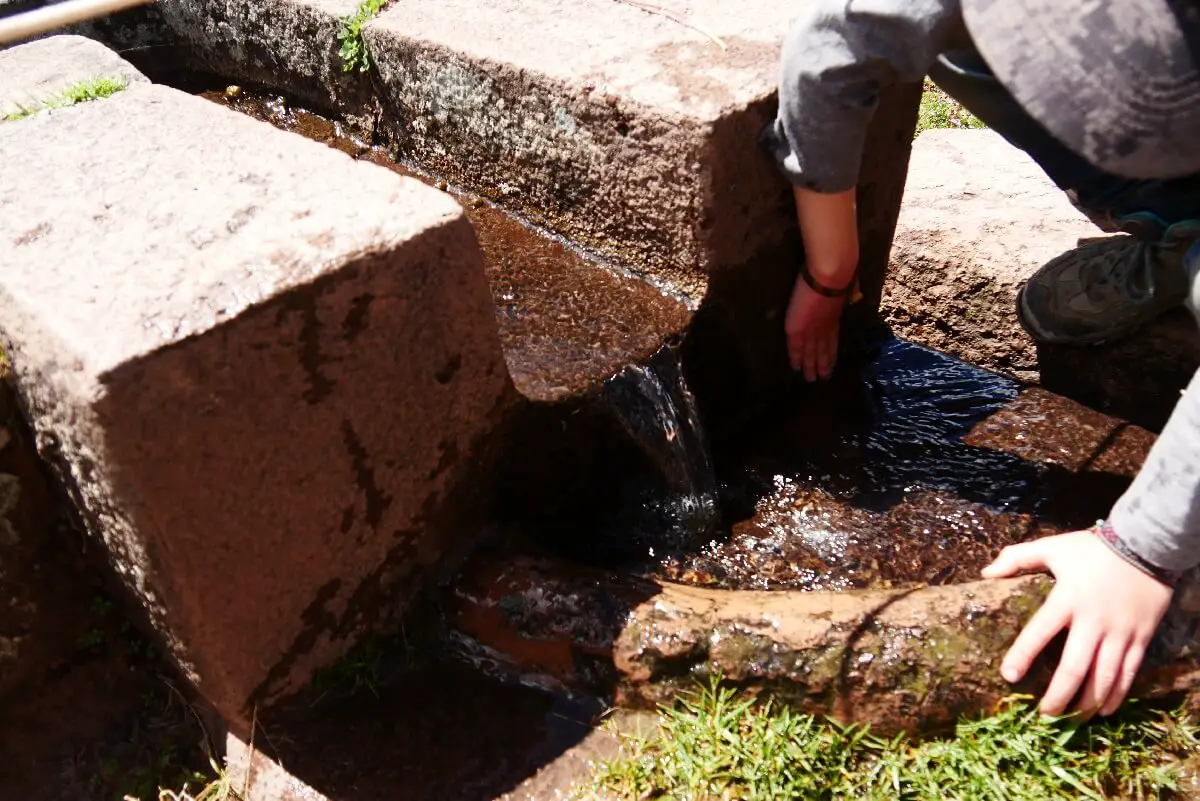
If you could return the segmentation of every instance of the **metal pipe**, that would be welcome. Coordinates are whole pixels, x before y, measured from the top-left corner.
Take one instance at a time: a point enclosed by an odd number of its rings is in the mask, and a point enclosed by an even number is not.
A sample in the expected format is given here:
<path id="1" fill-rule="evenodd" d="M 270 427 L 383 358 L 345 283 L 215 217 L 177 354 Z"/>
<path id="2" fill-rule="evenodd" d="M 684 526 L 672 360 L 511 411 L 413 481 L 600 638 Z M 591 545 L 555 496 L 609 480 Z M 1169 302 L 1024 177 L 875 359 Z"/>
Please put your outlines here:
<path id="1" fill-rule="evenodd" d="M 152 2 L 154 0 L 68 0 L 0 19 L 0 46 L 28 39 L 72 24 Z"/>

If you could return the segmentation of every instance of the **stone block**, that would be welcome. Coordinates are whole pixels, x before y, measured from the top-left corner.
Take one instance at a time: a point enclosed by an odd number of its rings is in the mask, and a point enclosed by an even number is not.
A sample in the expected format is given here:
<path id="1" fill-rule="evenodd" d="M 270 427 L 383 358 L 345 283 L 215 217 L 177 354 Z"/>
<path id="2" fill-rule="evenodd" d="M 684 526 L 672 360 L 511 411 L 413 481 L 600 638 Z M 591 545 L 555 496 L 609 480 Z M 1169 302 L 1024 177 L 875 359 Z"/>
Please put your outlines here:
<path id="1" fill-rule="evenodd" d="M 1194 322 L 1183 312 L 1166 316 L 1129 339 L 1098 348 L 1039 347 L 1023 330 L 1016 318 L 1016 296 L 1024 281 L 1043 264 L 1078 245 L 1079 240 L 1105 235 L 1081 214 L 1030 158 L 990 130 L 937 130 L 924 132 L 915 142 L 881 310 L 898 335 L 1026 381 L 1039 381 L 1051 389 L 1150 428 L 1160 428 L 1200 361 Z"/>
<path id="2" fill-rule="evenodd" d="M 475 478 L 484 445 L 513 391 L 503 361 L 477 243 L 458 206 L 441 193 L 205 101 L 160 86 L 138 86 L 102 102 L 84 104 L 0 126 L 0 150 L 27 154 L 0 166 L 0 236 L 6 255 L 0 277 L 0 328 L 41 453 L 55 467 L 90 533 L 107 545 L 113 564 L 188 677 L 230 722 L 245 724 L 254 711 L 297 689 L 315 669 L 333 661 L 365 631 L 393 624 L 415 592 L 473 537 L 471 501 L 485 495 Z"/>
<path id="3" fill-rule="evenodd" d="M 465 0 L 408 0 L 391 6 L 365 29 L 383 89 L 386 126 L 402 156 L 500 203 L 639 274 L 651 276 L 689 297 L 699 308 L 689 327 L 689 357 L 698 396 L 711 412 L 729 388 L 748 389 L 785 373 L 782 315 L 800 253 L 789 186 L 756 141 L 774 112 L 780 50 L 796 8 L 763 0 L 737 4 L 699 0 L 681 17 L 611 0 L 574 2 L 500 0 L 483 5 Z M 864 283 L 869 307 L 877 300 L 903 183 L 919 87 L 902 87 L 890 94 L 879 113 L 863 175 L 860 203 L 864 230 Z"/>
<path id="4" fill-rule="evenodd" d="M 322 110 L 336 110 L 369 127 L 379 111 L 368 74 L 359 71 L 347 72 L 338 54 L 340 19 L 356 11 L 358 0 L 160 0 L 156 5 L 168 29 L 186 50 L 186 62 L 190 67 L 233 80 L 269 87 Z"/>
<path id="5" fill-rule="evenodd" d="M 99 77 L 123 78 L 131 83 L 148 83 L 148 79 L 125 60 L 103 45 L 91 39 L 73 35 L 59 35 L 20 45 L 0 51 L 0 117 L 18 111 L 23 107 L 30 107 L 55 95 L 78 81 Z"/>
<path id="6" fill-rule="evenodd" d="M 345 73 L 338 52 L 339 17 L 354 9 L 354 0 L 160 0 L 163 16 L 188 49 L 190 64 L 225 77 L 259 84 L 355 120 L 389 143 L 403 160 L 517 214 L 687 298 L 695 311 L 674 334 L 686 333 L 689 379 L 709 420 L 726 416 L 788 375 L 781 321 L 801 251 L 789 187 L 756 141 L 774 112 L 779 53 L 795 9 L 761 0 L 735 6 L 713 0 L 690 2 L 686 10 L 605 0 L 469 3 L 462 0 L 396 2 L 363 29 L 372 65 L 370 73 Z M 920 85 L 885 91 L 864 159 L 858 206 L 863 233 L 860 316 L 869 318 L 877 307 L 904 180 Z"/>

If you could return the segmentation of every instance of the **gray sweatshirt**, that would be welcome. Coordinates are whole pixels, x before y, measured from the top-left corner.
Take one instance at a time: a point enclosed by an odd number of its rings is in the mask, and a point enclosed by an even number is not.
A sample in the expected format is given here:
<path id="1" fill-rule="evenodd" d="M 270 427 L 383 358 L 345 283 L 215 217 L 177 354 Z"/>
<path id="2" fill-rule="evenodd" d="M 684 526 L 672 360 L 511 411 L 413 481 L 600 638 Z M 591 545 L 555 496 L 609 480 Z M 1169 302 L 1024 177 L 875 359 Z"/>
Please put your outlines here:
<path id="1" fill-rule="evenodd" d="M 821 192 L 843 191 L 856 186 L 868 125 L 875 110 L 880 89 L 892 83 L 922 81 L 940 53 L 969 44 L 958 0 L 810 0 L 791 30 L 783 50 L 778 117 L 765 134 L 766 145 L 793 184 Z M 1124 548 L 1156 567 L 1178 572 L 1200 565 L 1200 376 L 1198 372 L 1182 397 L 1137 478 L 1112 510 L 1110 521 Z M 1200 280 L 1193 274 L 1193 297 L 1200 298 Z"/>

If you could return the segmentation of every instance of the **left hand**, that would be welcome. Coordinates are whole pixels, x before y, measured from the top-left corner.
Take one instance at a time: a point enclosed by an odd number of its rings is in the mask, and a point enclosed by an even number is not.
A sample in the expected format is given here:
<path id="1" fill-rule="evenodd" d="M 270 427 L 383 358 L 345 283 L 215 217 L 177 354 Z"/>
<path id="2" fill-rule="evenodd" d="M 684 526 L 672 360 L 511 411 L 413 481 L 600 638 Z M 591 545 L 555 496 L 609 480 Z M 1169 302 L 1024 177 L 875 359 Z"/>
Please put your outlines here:
<path id="1" fill-rule="evenodd" d="M 827 298 L 811 289 L 802 277 L 797 277 L 786 315 L 785 328 L 789 358 L 792 369 L 802 372 L 807 382 L 829 379 L 837 360 L 839 341 L 838 337 L 839 325 L 845 304 L 844 298 Z"/>
<path id="2" fill-rule="evenodd" d="M 1104 716 L 1114 713 L 1128 694 L 1151 639 L 1168 608 L 1174 590 L 1125 561 L 1091 532 L 1074 532 L 1007 547 L 982 571 L 985 578 L 1009 577 L 1024 572 L 1046 570 L 1053 574 L 1057 583 L 1044 603 L 1023 629 L 1002 661 L 1001 674 L 1009 682 L 1017 682 L 1026 674 L 1035 658 L 1063 628 L 1070 628 L 1062 657 L 1039 706 L 1044 715 L 1062 715 L 1082 685 L 1083 690 L 1072 710 L 1086 719 L 1097 713 Z"/>

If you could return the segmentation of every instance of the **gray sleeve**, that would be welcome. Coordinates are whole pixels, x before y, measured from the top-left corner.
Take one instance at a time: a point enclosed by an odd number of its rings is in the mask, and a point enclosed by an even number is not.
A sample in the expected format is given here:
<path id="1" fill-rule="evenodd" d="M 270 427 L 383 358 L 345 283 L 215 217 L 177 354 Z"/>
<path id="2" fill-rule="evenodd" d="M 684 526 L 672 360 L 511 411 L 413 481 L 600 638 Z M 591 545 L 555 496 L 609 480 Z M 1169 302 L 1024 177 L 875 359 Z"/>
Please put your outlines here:
<path id="1" fill-rule="evenodd" d="M 879 91 L 889 84 L 922 81 L 938 55 L 965 35 L 959 0 L 810 0 L 793 24 L 782 54 L 778 117 L 764 133 L 763 142 L 793 184 L 822 192 L 839 192 L 856 186 L 867 128 L 878 102 Z"/>
<path id="2" fill-rule="evenodd" d="M 1155 566 L 1169 570 L 1186 570 L 1200 564 L 1200 371 L 1198 371 L 1177 405 L 1132 485 L 1114 506 L 1110 521 L 1117 536 L 1139 556 Z"/>

